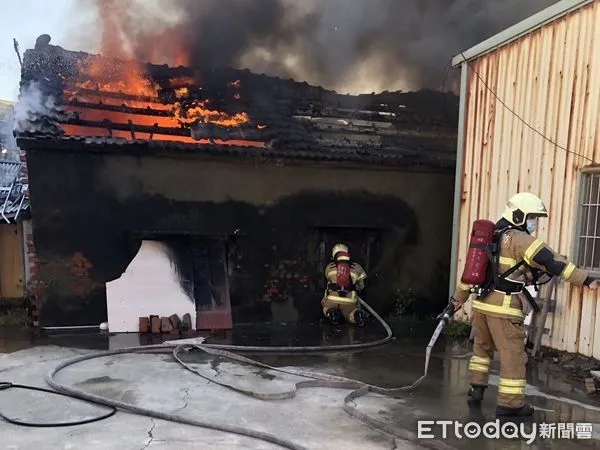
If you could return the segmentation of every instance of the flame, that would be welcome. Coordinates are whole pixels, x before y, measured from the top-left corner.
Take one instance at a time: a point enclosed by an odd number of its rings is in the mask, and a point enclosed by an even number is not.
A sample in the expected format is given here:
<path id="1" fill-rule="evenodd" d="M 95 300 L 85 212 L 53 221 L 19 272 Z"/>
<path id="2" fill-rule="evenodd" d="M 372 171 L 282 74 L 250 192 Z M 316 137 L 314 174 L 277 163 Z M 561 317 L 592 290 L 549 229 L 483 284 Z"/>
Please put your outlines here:
<path id="1" fill-rule="evenodd" d="M 146 108 L 159 111 L 171 111 L 173 118 L 158 117 L 159 126 L 174 127 L 191 124 L 197 122 L 209 123 L 226 127 L 238 127 L 251 121 L 248 114 L 244 112 L 232 115 L 209 108 L 207 101 L 178 102 L 171 104 L 163 104 L 159 97 L 160 86 L 142 74 L 140 65 L 133 63 L 122 63 L 118 66 L 103 58 L 91 57 L 79 63 L 79 75 L 82 79 L 75 82 L 75 90 L 69 92 L 71 99 L 83 101 L 90 97 L 90 91 L 94 91 L 93 96 L 97 98 L 96 104 L 114 104 L 135 108 Z M 193 78 L 185 77 L 169 79 L 169 86 L 176 87 L 175 94 L 177 98 L 181 99 L 188 96 L 190 92 L 188 85 L 194 82 Z M 123 115 L 113 112 L 101 111 L 112 122 L 121 122 Z M 153 120 L 150 111 L 142 118 L 132 117 L 133 123 L 146 125 L 149 120 Z M 143 97 L 144 100 L 136 99 L 118 100 L 101 94 L 117 94 L 135 97 Z M 85 89 L 86 93 L 80 93 L 80 89 Z M 90 120 L 103 120 L 96 117 Z M 235 85 L 240 86 L 238 80 Z"/>
<path id="2" fill-rule="evenodd" d="M 104 92 L 113 93 L 121 93 L 136 96 L 157 98 L 159 86 L 143 75 L 138 64 L 134 63 L 122 63 L 119 68 L 113 63 L 109 63 L 105 59 L 98 57 L 90 57 L 79 61 L 79 75 L 84 80 L 76 82 L 76 88 L 93 89 Z"/>
<path id="3" fill-rule="evenodd" d="M 184 107 L 179 103 L 174 103 L 173 112 L 178 121 L 183 124 L 191 124 L 198 121 L 204 123 L 211 123 L 217 125 L 228 127 L 235 127 L 249 122 L 250 120 L 248 114 L 244 112 L 236 114 L 232 116 L 220 111 L 212 110 L 207 107 L 207 102 L 193 102 L 191 107 Z"/>
<path id="4" fill-rule="evenodd" d="M 185 97 L 189 95 L 189 90 L 187 87 L 183 87 L 175 90 L 176 97 L 179 99 L 183 97 Z"/>
<path id="5" fill-rule="evenodd" d="M 231 128 L 249 124 L 251 119 L 245 111 L 232 114 L 214 109 L 208 100 L 192 100 L 199 87 L 199 81 L 189 76 L 178 76 L 168 80 L 154 81 L 144 65 L 133 61 L 137 59 L 157 64 L 167 64 L 171 66 L 185 66 L 190 61 L 184 44 L 190 41 L 176 29 L 162 29 L 138 35 L 134 44 L 126 39 L 131 36 L 127 23 L 126 0 L 105 0 L 97 3 L 102 33 L 101 48 L 102 56 L 90 56 L 82 59 L 78 66 L 78 74 L 74 80 L 65 80 L 65 93 L 71 104 L 66 109 L 81 121 L 88 121 L 88 126 L 70 124 L 62 127 L 67 135 L 85 135 L 106 136 L 108 131 L 102 124 L 106 122 L 122 127 L 134 125 L 138 127 L 163 128 L 152 133 L 152 139 L 192 143 L 203 143 L 189 136 L 180 136 L 163 130 L 180 130 L 198 122 Z M 111 136 L 130 139 L 150 139 L 150 134 L 146 128 L 143 133 L 113 129 Z M 226 84 L 231 88 L 239 89 L 241 84 L 239 79 Z M 165 98 L 172 99 L 173 93 L 177 101 L 170 103 Z M 124 107 L 124 111 L 114 111 L 115 107 Z M 233 93 L 234 99 L 240 99 L 239 93 Z M 231 144 L 238 141 L 226 141 Z"/>

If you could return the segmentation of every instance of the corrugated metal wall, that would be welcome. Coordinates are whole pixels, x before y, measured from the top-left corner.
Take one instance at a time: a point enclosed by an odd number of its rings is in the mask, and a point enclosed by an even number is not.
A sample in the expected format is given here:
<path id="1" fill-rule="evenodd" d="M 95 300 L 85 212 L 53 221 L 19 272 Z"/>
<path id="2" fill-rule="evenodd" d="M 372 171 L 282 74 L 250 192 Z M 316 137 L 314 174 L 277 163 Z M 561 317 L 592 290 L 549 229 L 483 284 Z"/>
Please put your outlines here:
<path id="1" fill-rule="evenodd" d="M 461 277 L 472 221 L 478 218 L 496 219 L 502 213 L 505 201 L 518 191 L 529 191 L 543 197 L 550 211 L 550 218 L 541 220 L 538 236 L 562 254 L 572 257 L 574 246 L 580 169 L 590 166 L 590 162 L 561 150 L 526 125 L 503 105 L 502 101 L 528 124 L 558 144 L 600 162 L 600 2 L 596 1 L 491 53 L 482 56 L 469 63 L 462 198 L 459 227 L 457 279 Z M 542 343 L 553 348 L 600 358 L 600 310 L 595 293 L 561 283 L 558 293 L 558 303 L 554 316 L 549 316 L 545 326 L 551 326 L 551 334 Z"/>

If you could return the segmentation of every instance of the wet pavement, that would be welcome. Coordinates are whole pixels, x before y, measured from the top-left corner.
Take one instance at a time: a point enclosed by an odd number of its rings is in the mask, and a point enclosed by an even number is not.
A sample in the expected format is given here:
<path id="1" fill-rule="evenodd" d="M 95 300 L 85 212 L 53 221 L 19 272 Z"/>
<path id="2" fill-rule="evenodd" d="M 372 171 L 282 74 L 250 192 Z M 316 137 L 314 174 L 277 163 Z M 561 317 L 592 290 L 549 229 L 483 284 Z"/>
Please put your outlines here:
<path id="1" fill-rule="evenodd" d="M 527 395 L 536 408 L 535 419 L 519 421 L 529 433 L 533 425 L 545 423 L 555 427 L 553 440 L 538 436 L 532 444 L 524 440 L 458 439 L 452 431 L 444 442 L 458 449 L 595 449 L 600 447 L 600 401 L 586 395 L 582 380 L 568 380 L 562 370 L 552 363 L 529 363 Z M 417 420 L 451 420 L 484 424 L 495 419 L 494 415 L 498 362 L 493 363 L 491 384 L 481 409 L 475 412 L 466 406 L 468 348 L 456 348 L 441 342 L 434 348 L 428 376 L 415 390 L 394 398 L 375 396 L 360 397 L 355 406 L 373 418 L 392 427 L 417 433 Z M 361 351 L 292 355 L 251 355 L 252 358 L 273 366 L 291 367 L 339 375 L 384 387 L 397 387 L 412 384 L 423 372 L 425 347 L 433 330 L 433 325 L 415 330 L 395 330 L 398 337 L 388 345 Z M 0 378 L 18 382 L 19 367 L 28 366 L 27 378 L 42 387 L 46 369 L 60 359 L 91 350 L 104 350 L 162 342 L 166 338 L 135 335 L 114 335 L 98 332 L 72 332 L 38 336 L 16 328 L 0 327 Z M 132 376 L 136 368 L 144 367 L 143 377 L 150 379 L 159 377 L 180 378 L 180 383 L 190 383 L 194 376 L 171 362 L 169 355 L 126 355 L 97 365 L 87 362 L 69 370 L 66 376 L 73 383 L 104 395 L 160 405 L 175 397 L 180 401 L 179 388 L 161 393 L 143 390 L 139 385 L 141 375 Z M 389 442 L 380 439 L 363 425 L 344 416 L 340 403 L 347 391 L 325 389 L 308 389 L 289 401 L 290 411 L 281 406 L 264 406 L 266 415 L 275 410 L 284 415 L 303 412 L 308 416 L 301 419 L 308 424 L 312 413 L 317 423 L 322 410 L 328 413 L 324 431 L 316 424 L 304 425 L 304 440 L 308 430 L 316 436 L 325 433 L 319 442 L 309 439 L 304 443 L 310 448 L 390 448 Z M 342 327 L 338 330 L 316 324 L 309 325 L 289 324 L 285 325 L 239 326 L 235 331 L 211 336 L 207 342 L 243 345 L 327 345 L 360 342 L 380 338 L 379 330 Z M 265 389 L 278 389 L 292 381 L 277 374 L 267 374 L 225 361 L 215 361 L 213 357 L 197 356 L 191 360 L 209 373 L 216 367 L 231 378 L 259 385 L 276 382 Z M 568 435 L 570 424 L 560 431 L 558 423 L 583 423 L 592 425 L 592 440 L 559 438 L 559 432 Z M 225 408 L 213 408 L 232 416 L 231 407 L 252 410 L 255 400 L 231 393 Z M 264 448 L 248 440 L 234 441 L 232 437 L 221 437 L 219 448 Z M 20 449 L 34 448 L 38 444 L 17 439 L 20 429 L 2 436 L 12 436 L 11 448 Z M 160 425 L 163 444 L 180 442 L 167 436 L 174 426 Z M 188 431 L 197 444 L 199 435 L 211 436 L 212 443 L 218 434 L 204 430 Z M 107 426 L 99 423 L 70 428 L 76 435 L 79 428 Z M 144 419 L 138 417 L 130 426 L 145 428 Z M 28 367 L 34 361 L 44 362 L 44 370 Z M 119 448 L 142 448 L 137 441 Z M 403 441 L 396 448 L 417 448 Z M 269 422 L 274 428 L 280 418 L 272 416 Z M 441 427 L 434 427 L 432 432 L 441 437 Z M 10 426 L 0 423 L 0 429 L 11 431 Z M 161 443 L 154 439 L 149 448 L 155 448 Z M 0 411 L 5 406 L 0 392 Z M 147 438 L 147 430 L 141 430 L 143 440 Z M 151 362 L 150 358 L 160 358 L 160 363 Z M 362 444 L 348 447 L 348 441 Z M 132 387 L 131 378 L 136 378 L 136 387 Z M 28 414 L 39 413 L 30 408 Z M 17 400 L 18 394 L 10 393 Z"/>

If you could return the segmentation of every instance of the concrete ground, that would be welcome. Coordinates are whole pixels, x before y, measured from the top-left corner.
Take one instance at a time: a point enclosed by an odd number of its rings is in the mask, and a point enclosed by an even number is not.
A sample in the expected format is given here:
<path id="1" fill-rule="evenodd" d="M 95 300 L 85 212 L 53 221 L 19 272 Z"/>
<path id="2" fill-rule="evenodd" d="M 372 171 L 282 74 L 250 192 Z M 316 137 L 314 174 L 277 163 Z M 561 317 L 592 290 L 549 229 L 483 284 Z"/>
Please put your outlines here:
<path id="1" fill-rule="evenodd" d="M 391 438 L 349 417 L 342 409 L 343 398 L 349 391 L 318 388 L 300 389 L 293 400 L 261 401 L 227 390 L 184 369 L 169 355 L 132 354 L 101 358 L 83 362 L 60 373 L 59 380 L 89 392 L 154 409 L 275 434 L 310 449 L 418 449 L 422 447 L 413 443 Z M 23 428 L 0 421 L 1 449 L 133 449 L 274 449 L 279 447 L 249 438 L 118 412 L 115 416 L 103 421 L 86 425 L 60 428 Z M 417 419 L 476 421 L 494 420 L 495 386 L 489 387 L 481 413 L 470 411 L 465 404 L 467 359 L 461 349 L 445 348 L 442 342 L 435 350 L 428 377 L 416 390 L 396 399 L 371 395 L 356 400 L 357 409 L 392 427 L 417 433 Z M 473 440 L 450 438 L 446 443 L 460 449 L 561 449 L 600 448 L 600 403 L 585 395 L 581 383 L 573 384 L 545 366 L 531 364 L 527 392 L 536 409 L 536 423 L 583 422 L 594 424 L 593 440 L 539 439 L 531 445 L 515 440 Z M 409 385 L 422 374 L 424 360 L 423 350 L 429 338 L 425 333 L 423 338 L 400 338 L 386 346 L 359 352 L 289 356 L 245 355 L 271 365 L 299 368 L 340 375 L 387 387 Z M 61 360 L 80 354 L 149 343 L 138 335 L 76 334 L 34 338 L 20 330 L 0 329 L 0 380 L 45 387 L 44 374 Z M 8 417 L 41 422 L 77 420 L 102 413 L 99 408 L 66 398 L 11 389 L 0 392 L 0 411 Z M 276 392 L 288 390 L 298 378 L 203 355 L 188 355 L 185 359 L 208 376 L 260 392 Z M 353 335 L 344 330 L 319 330 L 319 336 L 300 333 L 288 327 L 244 329 L 208 341 L 269 345 L 294 344 L 313 345 L 319 338 L 329 344 L 374 337 L 363 331 Z M 491 384 L 497 383 L 497 375 L 492 375 Z"/>

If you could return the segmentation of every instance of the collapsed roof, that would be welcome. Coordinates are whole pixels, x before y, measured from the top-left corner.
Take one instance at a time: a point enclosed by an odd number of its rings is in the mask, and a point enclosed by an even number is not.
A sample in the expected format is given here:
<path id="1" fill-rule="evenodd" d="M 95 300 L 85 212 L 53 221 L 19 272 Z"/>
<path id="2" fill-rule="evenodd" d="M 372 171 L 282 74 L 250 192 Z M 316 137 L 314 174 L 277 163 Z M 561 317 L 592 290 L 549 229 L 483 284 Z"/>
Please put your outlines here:
<path id="1" fill-rule="evenodd" d="M 10 223 L 17 220 L 19 216 L 29 210 L 29 199 L 27 193 L 27 186 L 22 183 L 21 179 L 24 163 L 20 162 L 10 162 L 0 161 L 0 223 Z"/>
<path id="2" fill-rule="evenodd" d="M 20 151 L 17 147 L 12 133 L 13 115 L 12 103 L 0 100 L 0 147 L 2 151 L 0 155 L 0 223 L 10 223 L 24 217 L 29 208 L 28 186 L 24 181 L 27 169 L 25 164 L 21 160 Z"/>
<path id="3" fill-rule="evenodd" d="M 15 134 L 22 150 L 43 144 L 44 148 L 86 145 L 87 148 L 149 149 L 155 147 L 162 149 L 266 157 L 356 161 L 383 164 L 453 168 L 455 153 L 457 96 L 429 91 L 372 94 L 356 96 L 343 95 L 304 83 L 251 73 L 247 70 L 171 67 L 122 61 L 85 53 L 69 51 L 49 44 L 50 36 L 43 35 L 38 38 L 35 48 L 24 53 L 20 95 L 15 122 Z"/>

